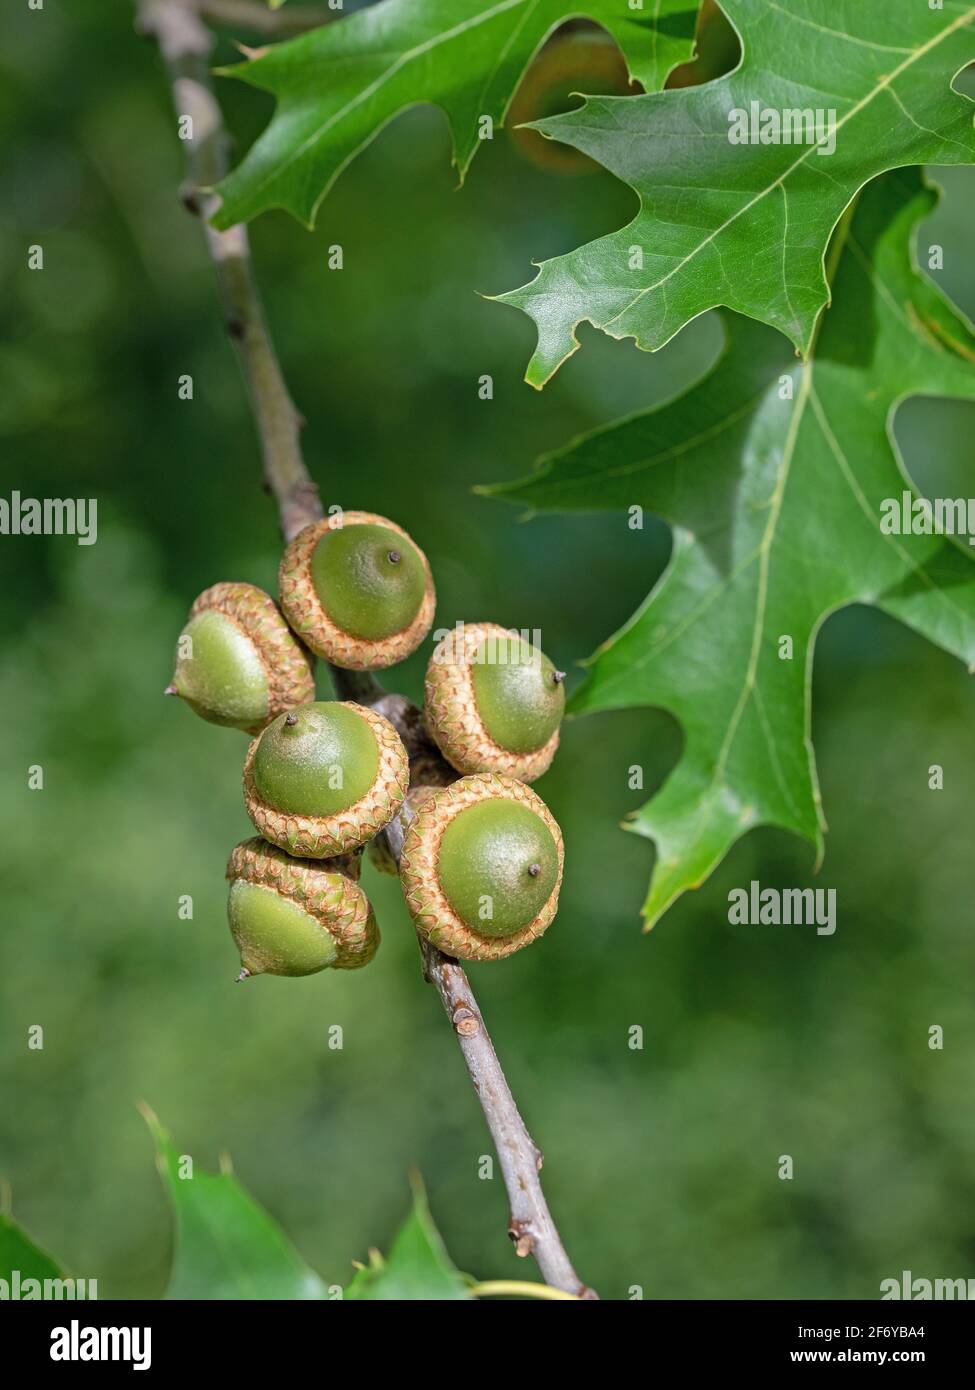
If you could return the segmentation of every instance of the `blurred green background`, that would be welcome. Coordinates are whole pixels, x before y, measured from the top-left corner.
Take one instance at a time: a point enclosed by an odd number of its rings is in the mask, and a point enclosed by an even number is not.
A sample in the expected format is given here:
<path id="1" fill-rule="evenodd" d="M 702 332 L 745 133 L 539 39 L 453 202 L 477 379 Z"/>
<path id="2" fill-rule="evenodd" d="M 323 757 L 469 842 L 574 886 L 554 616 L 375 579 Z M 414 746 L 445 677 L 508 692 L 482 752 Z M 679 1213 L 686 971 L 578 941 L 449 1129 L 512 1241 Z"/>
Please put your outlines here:
<path id="1" fill-rule="evenodd" d="M 145 1097 L 197 1163 L 215 1168 L 221 1152 L 329 1282 L 344 1282 L 369 1245 L 385 1245 L 408 1204 L 407 1168 L 417 1164 L 454 1260 L 481 1277 L 534 1277 L 508 1248 L 503 1183 L 477 1177 L 490 1141 L 437 997 L 424 983 L 396 881 L 365 874 L 384 932 L 377 961 L 362 973 L 233 985 L 237 962 L 224 918 L 226 854 L 251 831 L 239 795 L 245 736 L 206 725 L 163 696 L 177 631 L 196 592 L 220 578 L 274 586 L 279 547 L 274 509 L 261 490 L 255 435 L 196 223 L 180 207 L 181 153 L 156 50 L 135 36 L 127 6 L 49 4 L 7 16 L 0 101 L 7 151 L 0 226 L 2 494 L 98 497 L 99 542 L 6 537 L 0 541 L 2 921 L 0 925 L 0 1165 L 21 1223 L 109 1296 L 155 1297 L 165 1284 L 171 1224 L 136 1101 Z M 665 714 L 636 711 L 573 722 L 541 791 L 566 831 L 567 875 L 558 923 L 534 949 L 470 972 L 515 1093 L 542 1148 L 549 1201 L 581 1276 L 610 1298 L 642 1285 L 645 1297 L 876 1297 L 885 1276 L 973 1276 L 975 1171 L 971 776 L 975 761 L 975 694 L 961 665 L 878 614 L 853 608 L 828 621 L 816 652 L 814 732 L 830 836 L 817 881 L 809 847 L 777 832 L 754 833 L 647 937 L 638 922 L 653 849 L 617 824 L 645 796 L 626 787 L 633 762 L 656 788 L 679 756 L 680 730 Z M 341 178 L 311 235 L 279 213 L 253 226 L 254 255 L 284 369 L 306 419 L 306 455 L 326 502 L 377 510 L 399 520 L 428 552 L 439 588 L 438 624 L 485 619 L 541 630 L 548 654 L 569 671 L 634 610 L 663 567 L 670 542 L 662 525 L 629 532 L 622 515 L 518 521 L 515 511 L 471 493 L 473 484 L 517 476 L 576 433 L 673 394 L 704 371 L 719 345 L 715 323 L 702 318 L 654 358 L 585 330 L 582 349 L 540 396 L 521 383 L 534 332 L 526 318 L 482 298 L 527 280 L 531 262 L 615 228 L 632 213 L 633 193 L 607 176 L 568 177 L 536 167 L 500 132 L 457 193 L 443 118 L 420 108 L 396 120 Z M 897 432 L 918 485 L 951 496 L 970 493 L 974 408 L 910 401 L 898 413 Z M 831 939 L 805 929 L 730 927 L 726 894 L 750 881 L 837 889 L 839 928 Z M 940 283 L 970 315 L 975 308 L 971 170 L 939 174 L 948 196 L 920 237 L 945 247 Z M 242 150 L 270 114 L 263 94 L 223 80 L 220 95 Z M 394 675 L 399 688 L 418 698 L 427 647 Z M 44 245 L 44 273 L 26 270 L 26 247 Z M 929 764 L 945 766 L 945 790 L 927 790 Z M 43 765 L 44 791 L 27 790 L 27 766 Z M 193 374 L 195 400 L 177 400 L 181 373 Z M 778 1180 L 780 1154 L 794 1156 L 795 1181 Z M 477 398 L 481 373 L 494 376 L 494 401 Z M 331 244 L 344 246 L 344 270 L 326 268 Z M 344 1050 L 327 1048 L 330 1025 L 343 1025 Z M 33 1024 L 44 1026 L 44 1051 L 26 1047 Z M 176 916 L 181 894 L 193 895 L 193 921 Z M 927 1048 L 932 1024 L 944 1027 L 944 1051 Z M 627 1046 L 631 1025 L 644 1028 L 643 1050 Z"/>

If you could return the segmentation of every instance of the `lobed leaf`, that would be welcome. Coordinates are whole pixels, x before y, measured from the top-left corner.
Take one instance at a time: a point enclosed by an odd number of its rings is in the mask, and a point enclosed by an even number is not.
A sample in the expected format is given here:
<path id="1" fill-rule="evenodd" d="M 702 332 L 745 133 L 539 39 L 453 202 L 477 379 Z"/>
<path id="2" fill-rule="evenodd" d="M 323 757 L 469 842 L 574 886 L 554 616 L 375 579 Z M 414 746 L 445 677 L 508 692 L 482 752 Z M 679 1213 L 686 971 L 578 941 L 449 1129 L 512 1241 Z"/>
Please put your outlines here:
<path id="1" fill-rule="evenodd" d="M 880 524 L 883 502 L 913 492 L 891 431 L 898 404 L 912 393 L 975 400 L 975 332 L 913 263 L 912 244 L 918 222 L 931 211 L 937 197 L 914 169 L 869 184 L 833 242 L 832 303 L 804 362 L 797 362 L 783 337 L 743 316 L 725 315 L 727 346 L 711 373 L 681 398 L 589 435 L 542 461 L 537 473 L 520 482 L 484 490 L 539 511 L 606 510 L 641 505 L 669 521 L 674 533 L 669 567 L 636 613 L 591 659 L 589 677 L 569 704 L 574 713 L 655 705 L 670 710 L 684 727 L 685 745 L 677 767 L 628 827 L 656 842 L 657 860 L 644 910 L 649 927 L 686 890 L 700 885 L 739 837 L 760 824 L 783 827 L 810 839 L 821 856 L 824 826 L 810 733 L 812 664 L 816 635 L 827 615 L 850 603 L 874 604 L 975 668 L 975 562 L 970 548 L 943 534 L 884 534 Z M 783 659 L 783 638 L 792 639 L 793 656 Z"/>
<path id="2" fill-rule="evenodd" d="M 451 1301 L 472 1299 L 467 1284 L 451 1261 L 430 1213 L 425 1193 L 419 1181 L 414 1180 L 413 1208 L 393 1241 L 389 1254 L 385 1259 L 373 1251 L 368 1265 L 360 1267 L 345 1292 L 346 1299 L 382 1301 L 409 1301 L 422 1300 Z"/>
<path id="3" fill-rule="evenodd" d="M 194 1168 L 192 1177 L 180 1176 L 180 1155 L 156 1116 L 147 1108 L 142 1108 L 156 1146 L 158 1166 L 173 1206 L 176 1223 L 173 1262 L 165 1298 L 203 1300 L 321 1300 L 329 1297 L 325 1285 L 305 1263 L 278 1226 L 229 1173 L 211 1174 Z"/>
<path id="4" fill-rule="evenodd" d="M 15 1274 L 19 1274 L 21 1284 L 28 1280 L 60 1280 L 66 1277 L 65 1272 L 54 1258 L 36 1244 L 33 1240 L 13 1219 L 6 1211 L 0 1211 L 0 1278 L 10 1284 Z"/>
<path id="5" fill-rule="evenodd" d="M 893 4 L 888 0 L 721 0 L 744 45 L 742 61 L 732 73 L 701 86 L 632 97 L 589 97 L 579 109 L 534 123 L 534 129 L 586 153 L 634 188 L 640 198 L 639 212 L 625 228 L 542 264 L 532 283 L 498 298 L 530 315 L 539 338 L 525 378 L 539 389 L 577 348 L 576 328 L 585 319 L 616 339 L 633 338 L 642 349 L 657 350 L 690 320 L 712 307 L 725 306 L 777 328 L 805 355 L 828 293 L 823 260 L 831 233 L 856 192 L 879 172 L 922 164 L 944 165 L 975 162 L 972 101 L 951 88 L 952 77 L 975 57 L 974 6 L 961 0 Z M 731 143 L 732 113 L 751 112 L 753 102 L 761 112 L 822 112 L 822 144 Z M 829 112 L 834 112 L 835 151 L 829 150 Z"/>
<path id="6" fill-rule="evenodd" d="M 479 144 L 479 124 L 485 115 L 500 126 L 523 72 L 542 43 L 566 17 L 588 17 L 601 25 L 621 44 L 631 75 L 652 91 L 662 86 L 671 69 L 691 56 L 697 11 L 697 0 L 656 0 L 643 11 L 630 9 L 622 0 L 431 0 L 386 0 L 263 52 L 262 56 L 222 71 L 273 94 L 279 102 L 272 121 L 239 166 L 217 188 L 224 202 L 213 221 L 219 229 L 247 220 L 272 207 L 282 207 L 311 228 L 319 205 L 344 168 L 397 113 L 421 102 L 442 108 L 450 126 L 454 161 L 462 181 Z"/>

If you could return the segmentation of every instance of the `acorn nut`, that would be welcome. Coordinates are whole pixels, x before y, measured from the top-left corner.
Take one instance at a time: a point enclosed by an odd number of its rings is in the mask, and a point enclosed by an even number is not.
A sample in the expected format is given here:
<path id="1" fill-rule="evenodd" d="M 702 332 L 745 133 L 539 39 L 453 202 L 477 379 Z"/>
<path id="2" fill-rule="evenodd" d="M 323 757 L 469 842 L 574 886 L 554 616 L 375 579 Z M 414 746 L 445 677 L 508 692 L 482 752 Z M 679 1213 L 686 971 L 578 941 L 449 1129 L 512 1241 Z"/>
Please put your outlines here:
<path id="1" fill-rule="evenodd" d="M 368 512 L 348 511 L 305 527 L 286 548 L 279 568 L 280 603 L 293 629 L 312 650 L 337 667 L 359 670 L 383 668 L 404 660 L 420 645 L 433 623 L 435 594 L 429 563 L 407 533 L 389 519 Z"/>
<path id="2" fill-rule="evenodd" d="M 314 678 L 310 655 L 292 634 L 272 598 L 258 587 L 247 583 L 221 582 L 208 588 L 196 598 L 177 644 L 175 673 L 165 693 L 180 696 L 195 713 L 210 722 L 257 734 L 282 712 L 315 698 Z"/>
<path id="3" fill-rule="evenodd" d="M 262 973 L 283 976 L 304 976 L 326 969 L 357 969 L 369 963 L 378 948 L 379 930 L 371 907 L 358 882 L 358 857 L 319 862 L 292 858 L 258 837 L 234 847 L 225 872 L 230 883 L 228 914 L 230 928 L 241 956 L 240 980 Z"/>
<path id="4" fill-rule="evenodd" d="M 312 702 L 278 717 L 250 745 L 244 771 L 245 807 L 258 832 L 266 839 L 294 856 L 322 859 L 342 854 L 371 840 L 397 813 L 407 792 L 409 777 L 408 755 L 392 723 L 376 713 L 355 703 Z"/>
<path id="5" fill-rule="evenodd" d="M 492 774 L 468 776 L 434 792 L 422 802 L 406 833 L 399 867 L 406 903 L 418 931 L 437 948 L 458 959 L 487 961 L 504 958 L 542 935 L 556 914 L 563 867 L 563 840 L 557 823 L 537 793 L 514 778 Z"/>
<path id="6" fill-rule="evenodd" d="M 448 762 L 462 774 L 491 771 L 533 782 L 549 768 L 559 743 L 559 727 L 564 711 L 564 673 L 557 671 L 545 654 L 516 633 L 492 623 L 460 624 L 443 638 L 432 655 L 426 675 L 424 712 L 428 730 Z"/>

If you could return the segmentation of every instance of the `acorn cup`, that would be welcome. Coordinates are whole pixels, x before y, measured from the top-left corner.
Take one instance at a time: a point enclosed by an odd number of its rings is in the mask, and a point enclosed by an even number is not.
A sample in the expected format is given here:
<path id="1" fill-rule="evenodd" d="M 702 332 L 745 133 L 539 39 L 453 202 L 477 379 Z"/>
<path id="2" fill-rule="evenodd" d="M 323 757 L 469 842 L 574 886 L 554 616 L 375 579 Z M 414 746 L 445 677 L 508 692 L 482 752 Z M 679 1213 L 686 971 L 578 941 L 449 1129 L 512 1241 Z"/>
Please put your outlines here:
<path id="1" fill-rule="evenodd" d="M 446 760 L 461 773 L 496 772 L 528 782 L 535 780 L 549 768 L 559 743 L 559 728 L 564 711 L 564 676 L 539 649 L 514 632 L 492 623 L 461 624 L 442 639 L 431 657 L 426 674 L 424 715 L 428 730 Z"/>
<path id="2" fill-rule="evenodd" d="M 203 591 L 194 602 L 177 644 L 177 656 L 174 676 L 165 693 L 179 696 L 192 710 L 207 721 L 257 734 L 282 712 L 313 699 L 315 691 L 311 656 L 289 630 L 272 598 L 256 586 L 240 582 L 220 582 Z"/>
<path id="3" fill-rule="evenodd" d="M 565 858 L 559 825 L 528 783 L 548 769 L 558 745 L 564 706 L 564 676 L 538 648 L 517 633 L 492 623 L 460 624 L 438 644 L 427 669 L 423 715 L 398 695 L 388 707 L 405 710 L 405 735 L 414 749 L 413 790 L 409 754 L 393 723 L 372 709 L 350 701 L 315 701 L 312 650 L 342 669 L 367 670 L 389 666 L 412 653 L 432 626 L 436 598 L 427 558 L 399 526 L 371 512 L 351 512 L 307 527 L 287 546 L 280 567 L 281 608 L 257 587 L 243 583 L 214 584 L 195 600 L 180 640 L 171 692 L 209 721 L 251 732 L 243 777 L 245 809 L 260 835 L 235 847 L 227 864 L 229 925 L 241 956 L 240 980 L 259 973 L 291 976 L 362 967 L 376 952 L 380 931 L 359 879 L 363 846 L 380 871 L 399 875 L 408 909 L 419 934 L 450 957 L 475 961 L 502 960 L 543 934 L 556 914 Z M 405 805 L 401 853 L 380 834 Z M 424 726 L 440 754 L 422 736 Z"/>
<path id="4" fill-rule="evenodd" d="M 367 512 L 349 511 L 308 526 L 293 539 L 284 552 L 279 573 L 280 602 L 291 627 L 313 651 L 337 667 L 357 670 L 380 669 L 404 660 L 420 645 L 432 625 L 435 607 L 435 590 L 427 558 L 404 530 L 386 518 Z"/>
<path id="5" fill-rule="evenodd" d="M 260 838 L 253 838 L 234 847 L 225 872 L 229 882 L 228 919 L 241 959 L 240 980 L 259 974 L 303 976 L 329 968 L 349 970 L 368 965 L 379 945 L 379 930 L 368 899 L 358 883 L 358 855 L 324 862 L 292 858 Z"/>
<path id="6" fill-rule="evenodd" d="M 444 953 L 465 960 L 483 961 L 502 959 L 542 936 L 556 914 L 563 869 L 563 843 L 559 826 L 540 797 L 519 780 L 494 774 L 482 774 L 463 778 L 424 797 L 406 833 L 399 866 L 406 905 L 419 933 Z"/>
<path id="7" fill-rule="evenodd" d="M 376 836 L 400 809 L 409 785 L 408 755 L 393 725 L 378 713 L 354 703 L 312 702 L 278 717 L 250 746 L 244 769 L 244 799 L 248 814 L 261 836 L 291 855 L 317 859 L 344 854 Z"/>

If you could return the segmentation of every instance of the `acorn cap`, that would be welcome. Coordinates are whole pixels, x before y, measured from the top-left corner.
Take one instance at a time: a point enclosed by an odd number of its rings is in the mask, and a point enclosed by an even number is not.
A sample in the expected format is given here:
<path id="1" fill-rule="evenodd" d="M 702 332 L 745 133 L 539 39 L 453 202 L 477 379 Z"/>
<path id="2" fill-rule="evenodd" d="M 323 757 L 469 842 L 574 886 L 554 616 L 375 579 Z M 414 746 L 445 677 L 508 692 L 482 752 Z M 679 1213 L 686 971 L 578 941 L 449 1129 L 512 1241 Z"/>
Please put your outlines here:
<path id="1" fill-rule="evenodd" d="M 492 623 L 460 624 L 441 640 L 430 659 L 426 675 L 424 715 L 428 731 L 449 763 L 463 774 L 491 771 L 531 782 L 548 770 L 559 744 L 559 725 L 564 707 L 564 677 L 541 652 L 512 631 Z M 509 650 L 532 659 L 506 663 L 504 656 Z"/>
<path id="2" fill-rule="evenodd" d="M 262 836 L 290 854 L 317 859 L 339 856 L 375 837 L 400 809 L 408 788 L 410 760 L 393 724 L 372 710 L 351 702 L 313 702 L 280 717 L 250 744 L 244 770 L 244 801 L 249 816 Z"/>
<path id="3" fill-rule="evenodd" d="M 482 961 L 503 959 L 542 935 L 556 915 L 564 861 L 563 842 L 559 826 L 540 797 L 520 781 L 493 773 L 462 778 L 424 798 L 406 833 L 400 863 L 400 875 L 407 906 L 418 932 L 443 952 L 460 959 Z"/>
<path id="4" fill-rule="evenodd" d="M 292 858 L 258 837 L 234 847 L 225 874 L 231 885 L 228 906 L 231 930 L 241 955 L 242 978 L 261 973 L 290 976 L 310 975 L 326 968 L 356 969 L 370 962 L 379 945 L 379 930 L 367 897 L 357 882 L 358 860 L 342 859 L 325 862 Z"/>
<path id="5" fill-rule="evenodd" d="M 166 693 L 180 696 L 198 715 L 210 722 L 257 734 L 282 712 L 315 698 L 312 657 L 290 631 L 273 599 L 257 586 L 241 582 L 220 582 L 203 591 L 193 603 L 177 649 L 176 671 Z M 179 651 L 184 637 L 192 639 L 192 654 L 183 657 Z"/>
<path id="6" fill-rule="evenodd" d="M 420 644 L 432 625 L 436 599 L 428 560 L 404 530 L 389 519 L 369 512 L 347 511 L 304 528 L 286 547 L 279 570 L 280 601 L 289 623 L 310 648 L 332 664 L 346 669 L 363 670 L 385 668 L 406 659 Z M 335 547 L 326 544 L 334 536 Z"/>

